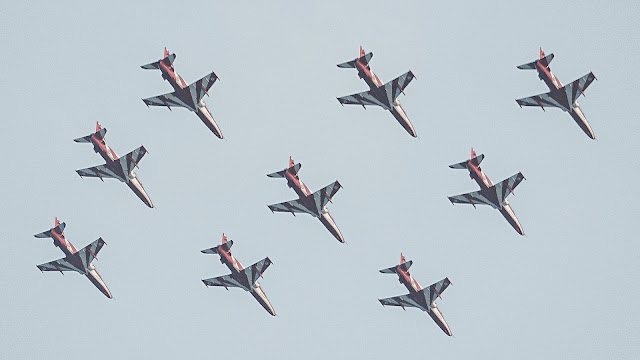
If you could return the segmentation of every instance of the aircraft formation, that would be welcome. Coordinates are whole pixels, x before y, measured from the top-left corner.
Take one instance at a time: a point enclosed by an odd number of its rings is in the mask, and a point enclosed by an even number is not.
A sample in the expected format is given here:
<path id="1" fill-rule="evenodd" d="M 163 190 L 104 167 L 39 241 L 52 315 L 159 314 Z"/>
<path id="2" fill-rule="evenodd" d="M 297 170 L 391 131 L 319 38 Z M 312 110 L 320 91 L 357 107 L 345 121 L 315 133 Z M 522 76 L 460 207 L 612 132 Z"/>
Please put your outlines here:
<path id="1" fill-rule="evenodd" d="M 411 70 L 385 84 L 372 72 L 369 64 L 373 56 L 372 52 L 366 53 L 361 46 L 358 58 L 336 65 L 340 68 L 356 68 L 358 76 L 366 82 L 370 90 L 337 98 L 340 104 L 369 105 L 379 106 L 388 111 L 413 138 L 418 135 L 398 99 L 415 76 Z M 176 73 L 173 64 L 177 57 L 165 48 L 163 58 L 140 68 L 161 70 L 162 78 L 169 82 L 174 89 L 171 93 L 143 99 L 146 106 L 183 107 L 194 112 L 213 134 L 223 140 L 223 134 L 203 99 L 218 78 L 213 71 L 199 80 L 189 85 Z M 554 55 L 547 55 L 540 49 L 540 58 L 516 68 L 536 70 L 540 79 L 551 89 L 547 93 L 515 100 L 521 106 L 557 107 L 569 113 L 589 138 L 596 138 L 577 100 L 596 78 L 592 72 L 564 86 L 551 71 L 549 65 Z M 301 163 L 295 163 L 291 156 L 287 168 L 268 174 L 267 178 L 285 178 L 288 187 L 294 190 L 299 199 L 268 205 L 271 212 L 305 213 L 317 218 L 335 239 L 344 244 L 346 240 L 326 207 L 342 187 L 338 180 L 312 193 L 299 177 Z M 526 177 L 520 172 L 496 184 L 492 183 L 480 167 L 484 154 L 477 155 L 472 147 L 470 159 L 448 166 L 453 169 L 466 169 L 479 186 L 481 190 L 448 197 L 452 204 L 488 205 L 499 211 L 518 234 L 524 235 L 524 231 L 507 198 Z M 82 177 L 113 178 L 125 183 L 148 208 L 155 207 L 134 171 L 148 150 L 143 145 L 121 157 L 105 143 L 106 130 L 98 122 L 94 133 L 74 139 L 75 143 L 92 143 L 94 151 L 103 157 L 105 164 L 75 171 Z M 38 238 L 52 238 L 54 245 L 62 250 L 66 257 L 36 266 L 42 271 L 77 272 L 84 275 L 108 298 L 114 297 L 92 263 L 106 242 L 101 237 L 78 251 L 64 236 L 66 224 L 55 218 L 54 227 L 34 236 Z M 223 232 L 221 244 L 201 251 L 206 254 L 218 254 L 221 262 L 229 268 L 230 274 L 201 280 L 208 287 L 237 287 L 250 293 L 269 314 L 275 316 L 276 312 L 258 281 L 273 262 L 268 256 L 245 269 L 231 253 L 232 242 Z M 426 312 L 446 335 L 452 336 L 452 332 L 435 302 L 452 282 L 447 277 L 425 288 L 421 287 L 408 271 L 414 262 L 407 261 L 402 253 L 400 264 L 379 271 L 386 274 L 396 274 L 400 283 L 408 289 L 409 294 L 379 299 L 382 306 L 414 307 Z"/>

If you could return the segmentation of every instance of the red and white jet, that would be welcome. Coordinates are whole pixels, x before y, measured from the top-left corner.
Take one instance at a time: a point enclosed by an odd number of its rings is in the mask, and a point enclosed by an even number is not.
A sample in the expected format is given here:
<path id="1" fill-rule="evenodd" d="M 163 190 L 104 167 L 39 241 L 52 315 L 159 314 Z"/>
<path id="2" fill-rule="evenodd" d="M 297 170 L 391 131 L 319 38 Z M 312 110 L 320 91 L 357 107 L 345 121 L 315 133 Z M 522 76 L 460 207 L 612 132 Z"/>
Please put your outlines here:
<path id="1" fill-rule="evenodd" d="M 206 254 L 219 254 L 221 263 L 225 264 L 230 269 L 232 273 L 228 275 L 212 278 L 202 280 L 206 286 L 224 286 L 228 291 L 228 287 L 238 287 L 250 292 L 254 298 L 258 301 L 268 313 L 275 317 L 276 313 L 257 280 L 261 277 L 268 267 L 272 264 L 271 260 L 267 257 L 245 269 L 236 258 L 232 256 L 230 249 L 233 244 L 233 240 L 227 241 L 227 238 L 223 232 L 222 244 L 215 247 L 200 251 Z"/>
<path id="2" fill-rule="evenodd" d="M 407 262 L 402 252 L 400 265 L 380 270 L 380 273 L 397 274 L 400 283 L 404 284 L 410 293 L 405 295 L 387 298 L 379 300 L 382 305 L 399 306 L 405 309 L 405 307 L 415 307 L 427 312 L 436 323 L 447 335 L 452 336 L 452 332 L 443 317 L 435 301 L 436 297 L 440 297 L 441 293 L 451 284 L 450 280 L 446 278 L 425 288 L 421 288 L 417 281 L 410 275 L 409 270 L 412 264 L 411 260 Z"/>
<path id="3" fill-rule="evenodd" d="M 335 222 L 326 208 L 326 204 L 332 201 L 332 198 L 342 186 L 337 180 L 324 188 L 313 193 L 309 189 L 299 178 L 298 173 L 301 167 L 300 163 L 295 164 L 292 158 L 290 157 L 289 167 L 281 171 L 266 175 L 272 178 L 285 178 L 289 187 L 294 189 L 299 197 L 299 199 L 272 205 L 267 205 L 272 212 L 290 212 L 295 216 L 295 212 L 302 213 L 306 213 L 318 218 L 321 222 L 339 242 L 344 243 L 344 239 Z"/>
<path id="4" fill-rule="evenodd" d="M 222 140 L 223 136 L 222 133 L 203 99 L 204 95 L 209 95 L 208 91 L 218 78 L 214 71 L 197 81 L 189 85 L 176 73 L 173 65 L 176 55 L 170 54 L 165 47 L 164 54 L 164 58 L 152 63 L 140 66 L 144 69 L 159 69 L 162 73 L 162 77 L 170 83 L 175 90 L 174 92 L 154 97 L 143 99 L 144 103 L 148 106 L 166 106 L 170 111 L 172 106 L 183 107 L 194 112 L 213 133 Z"/>
<path id="5" fill-rule="evenodd" d="M 101 179 L 106 178 L 115 178 L 127 184 L 131 189 L 148 207 L 153 208 L 153 204 L 151 200 L 133 170 L 147 152 L 146 148 L 142 146 L 129 153 L 124 156 L 120 157 L 107 145 L 104 139 L 107 129 L 101 127 L 98 121 L 96 127 L 96 132 L 81 138 L 74 139 L 75 142 L 82 143 L 89 143 L 93 144 L 95 152 L 100 154 L 106 162 L 105 164 L 75 171 L 82 177 L 96 177 Z"/>
<path id="6" fill-rule="evenodd" d="M 56 216 L 54 227 L 44 232 L 34 235 L 37 238 L 53 238 L 54 245 L 62 250 L 67 255 L 63 258 L 36 266 L 42 271 L 58 271 L 62 273 L 65 271 L 75 271 L 85 275 L 107 298 L 113 298 L 111 293 L 92 263 L 93 260 L 97 258 L 97 254 L 105 244 L 104 240 L 100 238 L 78 251 L 69 241 L 66 240 L 63 232 L 66 225 L 64 222 L 60 223 Z"/>
<path id="7" fill-rule="evenodd" d="M 533 62 L 518 66 L 517 69 L 533 69 L 537 70 L 539 78 L 545 82 L 551 91 L 550 92 L 526 98 L 517 99 L 516 102 L 521 106 L 539 106 L 544 110 L 544 106 L 551 107 L 557 107 L 569 113 L 574 120 L 580 127 L 591 139 L 595 139 L 594 133 L 586 119 L 577 100 L 584 92 L 587 88 L 596 78 L 592 72 L 580 78 L 565 86 L 557 78 L 551 71 L 549 64 L 555 55 L 551 54 L 546 56 L 541 47 L 540 50 L 540 59 Z"/>
<path id="8" fill-rule="evenodd" d="M 508 197 L 525 177 L 520 172 L 494 185 L 491 181 L 482 171 L 479 165 L 484 158 L 484 154 L 477 156 L 473 148 L 471 150 L 471 158 L 463 162 L 448 166 L 454 169 L 468 169 L 471 178 L 477 182 L 481 190 L 469 193 L 448 197 L 452 204 L 459 203 L 467 204 L 478 205 L 482 204 L 487 205 L 499 210 L 505 218 L 520 235 L 524 235 L 524 232 L 507 199 Z"/>
<path id="9" fill-rule="evenodd" d="M 380 106 L 384 109 L 390 111 L 396 119 L 411 136 L 417 137 L 417 134 L 408 118 L 406 113 L 397 99 L 400 93 L 404 94 L 404 90 L 413 79 L 416 76 L 410 71 L 387 83 L 383 84 L 379 78 L 370 69 L 369 62 L 373 56 L 372 51 L 366 54 L 361 45 L 360 50 L 360 57 L 348 62 L 336 65 L 341 68 L 356 68 L 358 71 L 358 76 L 365 81 L 371 90 L 351 95 L 337 98 L 342 105 L 347 104 L 361 105 L 366 109 L 366 105 L 375 105 Z"/>

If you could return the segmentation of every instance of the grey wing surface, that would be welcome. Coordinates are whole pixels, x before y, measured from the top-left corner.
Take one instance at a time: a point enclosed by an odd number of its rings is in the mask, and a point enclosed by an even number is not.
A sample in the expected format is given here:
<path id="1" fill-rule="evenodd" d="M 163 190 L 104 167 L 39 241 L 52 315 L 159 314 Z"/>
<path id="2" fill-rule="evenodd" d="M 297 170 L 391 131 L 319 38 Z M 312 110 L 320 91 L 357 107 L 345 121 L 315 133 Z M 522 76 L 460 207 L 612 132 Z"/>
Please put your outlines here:
<path id="1" fill-rule="evenodd" d="M 64 258 L 56 260 L 45 263 L 36 266 L 42 271 L 58 271 L 62 272 L 67 271 L 74 271 L 85 274 L 83 270 L 79 269 Z"/>
<path id="2" fill-rule="evenodd" d="M 81 260 L 85 268 L 89 268 L 89 266 L 97 256 L 98 253 L 106 243 L 104 241 L 101 237 L 90 244 L 78 251 Z"/>
<path id="3" fill-rule="evenodd" d="M 232 277 L 230 273 L 227 275 L 221 276 L 202 280 L 206 286 L 221 286 L 226 288 L 231 287 L 238 287 L 247 290 L 245 286 Z"/>
<path id="4" fill-rule="evenodd" d="M 301 213 L 307 213 L 316 216 L 313 212 L 308 209 L 301 203 L 300 199 L 296 200 L 285 202 L 276 204 L 268 205 L 269 209 L 273 212 L 280 212 Z"/>
<path id="5" fill-rule="evenodd" d="M 171 107 L 183 107 L 188 109 L 192 111 L 196 110 L 190 105 L 181 100 L 177 94 L 177 92 L 174 92 L 148 98 L 142 100 L 148 106 L 165 106 L 171 109 Z"/>
<path id="6" fill-rule="evenodd" d="M 337 180 L 335 182 L 311 194 L 314 200 L 318 213 L 319 215 L 322 210 L 327 203 L 331 201 L 333 197 L 342 186 Z"/>
<path id="7" fill-rule="evenodd" d="M 403 308 L 408 307 L 415 307 L 424 310 L 422 306 L 415 301 L 409 294 L 404 295 L 392 297 L 380 299 L 379 300 L 380 303 L 385 306 L 398 306 Z"/>
<path id="8" fill-rule="evenodd" d="M 384 88 L 386 93 L 389 98 L 389 104 L 395 103 L 396 98 L 398 97 L 415 77 L 412 71 L 408 71 L 408 72 L 384 84 Z"/>
<path id="9" fill-rule="evenodd" d="M 267 257 L 258 262 L 242 270 L 248 280 L 250 284 L 254 284 L 262 275 L 266 270 L 272 263 L 270 259 Z"/>
<path id="10" fill-rule="evenodd" d="M 187 89 L 188 89 L 193 100 L 194 104 L 198 104 L 204 95 L 208 95 L 208 91 L 212 86 L 218 78 L 214 72 L 207 75 L 193 83 L 189 85 Z"/>
<path id="11" fill-rule="evenodd" d="M 75 171 L 82 177 L 96 177 L 101 179 L 106 178 L 114 178 L 119 180 L 123 182 L 127 181 L 120 175 L 116 173 L 105 164 L 102 165 L 100 165 L 88 168 L 77 170 Z"/>
<path id="12" fill-rule="evenodd" d="M 582 95 L 588 86 L 596 79 L 593 73 L 590 73 L 557 90 L 525 98 L 517 99 L 516 102 L 521 106 L 538 106 L 544 109 L 544 107 L 556 107 L 566 111 L 572 111 L 576 104 L 577 99 Z"/>
<path id="13" fill-rule="evenodd" d="M 475 205 L 487 205 L 491 206 L 495 208 L 497 206 L 491 202 L 481 191 L 477 191 L 454 196 L 447 197 L 453 203 L 468 204 L 472 204 L 475 208 Z"/>
<path id="14" fill-rule="evenodd" d="M 355 94 L 337 98 L 340 103 L 344 105 L 345 104 L 350 104 L 361 105 L 366 108 L 367 105 L 376 106 L 380 106 L 386 109 L 389 107 L 377 99 L 376 99 L 371 90 L 359 93 Z"/>
<path id="15" fill-rule="evenodd" d="M 494 188 L 496 192 L 497 198 L 502 200 L 502 202 L 511 194 L 512 194 L 514 190 L 525 178 L 523 174 L 520 172 L 496 184 L 490 189 Z"/>
<path id="16" fill-rule="evenodd" d="M 442 293 L 451 284 L 450 279 L 446 278 L 444 279 L 431 285 L 423 290 L 428 290 L 429 292 L 428 296 L 429 300 L 429 302 L 433 302 L 438 296 L 439 298 Z M 426 292 L 425 295 L 427 295 Z"/>
<path id="17" fill-rule="evenodd" d="M 123 156 L 117 159 L 117 161 L 120 165 L 122 169 L 124 174 L 130 174 L 147 152 L 146 148 L 144 146 L 140 146 L 140 147 Z"/>

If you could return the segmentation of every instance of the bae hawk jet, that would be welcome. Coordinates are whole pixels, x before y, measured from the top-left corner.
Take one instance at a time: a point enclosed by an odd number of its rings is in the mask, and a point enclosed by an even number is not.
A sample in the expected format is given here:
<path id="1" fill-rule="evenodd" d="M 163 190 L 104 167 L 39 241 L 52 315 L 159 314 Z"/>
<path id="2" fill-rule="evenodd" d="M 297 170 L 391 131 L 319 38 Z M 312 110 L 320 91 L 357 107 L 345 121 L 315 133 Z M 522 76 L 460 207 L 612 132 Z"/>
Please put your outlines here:
<path id="1" fill-rule="evenodd" d="M 470 159 L 460 163 L 448 166 L 454 169 L 468 169 L 471 178 L 475 180 L 481 188 L 479 191 L 448 197 L 452 204 L 458 203 L 475 205 L 488 205 L 500 211 L 505 218 L 520 235 L 524 235 L 524 232 L 507 199 L 508 195 L 509 196 L 525 177 L 520 172 L 494 185 L 491 181 L 482 171 L 479 165 L 484 158 L 484 154 L 477 156 L 472 147 Z"/>
<path id="2" fill-rule="evenodd" d="M 356 68 L 358 71 L 358 76 L 365 81 L 371 90 L 351 95 L 337 98 L 342 105 L 347 104 L 362 105 L 366 110 L 366 105 L 372 105 L 379 106 L 386 110 L 390 111 L 396 119 L 411 136 L 417 137 L 417 134 L 408 118 L 408 117 L 397 98 L 414 78 L 416 76 L 410 71 L 387 83 L 383 84 L 377 76 L 370 69 L 369 63 L 373 55 L 372 52 L 366 54 L 361 45 L 360 50 L 360 57 L 348 62 L 336 65 L 341 68 Z"/>
<path id="3" fill-rule="evenodd" d="M 546 55 L 540 47 L 540 59 L 523 65 L 517 66 L 518 69 L 533 69 L 537 70 L 539 78 L 544 81 L 551 91 L 550 92 L 526 98 L 517 99 L 516 102 L 521 106 L 540 106 L 544 111 L 544 107 L 557 107 L 569 113 L 574 120 L 580 127 L 591 139 L 595 139 L 594 133 L 586 119 L 577 100 L 584 92 L 591 83 L 596 79 L 595 75 L 591 72 L 565 86 L 557 78 L 551 71 L 549 64 L 555 55 Z"/>
<path id="4" fill-rule="evenodd" d="M 100 154 L 106 162 L 105 164 L 75 171 L 82 177 L 96 177 L 101 179 L 106 178 L 115 178 L 127 184 L 131 189 L 148 207 L 153 208 L 153 204 L 151 200 L 133 170 L 147 152 L 146 148 L 143 145 L 124 156 L 120 157 L 106 144 L 104 139 L 107 129 L 101 127 L 98 121 L 96 128 L 96 132 L 80 138 L 74 139 L 75 142 L 82 143 L 92 143 L 95 152 Z"/>
<path id="5" fill-rule="evenodd" d="M 344 239 L 335 222 L 326 208 L 326 204 L 332 201 L 332 198 L 342 186 L 337 180 L 324 188 L 313 193 L 309 189 L 299 178 L 298 173 L 301 167 L 300 163 L 295 164 L 292 158 L 290 157 L 289 167 L 283 170 L 266 175 L 272 178 L 285 178 L 289 187 L 294 189 L 299 197 L 299 199 L 272 205 L 267 205 L 272 212 L 291 212 L 295 217 L 295 213 L 306 213 L 318 218 L 321 222 L 339 242 L 344 243 Z"/>
<path id="6" fill-rule="evenodd" d="M 380 270 L 380 273 L 397 274 L 400 282 L 409 290 L 409 294 L 389 298 L 379 299 L 381 305 L 398 306 L 403 308 L 408 307 L 415 307 L 427 312 L 436 323 L 447 335 L 452 336 L 452 333 L 437 305 L 434 301 L 451 284 L 450 280 L 446 278 L 426 288 L 421 288 L 417 281 L 410 275 L 409 270 L 412 264 L 411 260 L 407 262 L 402 252 L 400 265 Z"/>
<path id="7" fill-rule="evenodd" d="M 61 222 L 56 218 L 54 227 L 44 232 L 34 235 L 37 238 L 53 238 L 54 245 L 62 250 L 66 257 L 36 266 L 42 271 L 58 271 L 62 273 L 65 271 L 75 271 L 86 276 L 106 297 L 113 298 L 111 293 L 92 263 L 94 259 L 97 259 L 97 254 L 105 244 L 104 240 L 100 238 L 78 251 L 70 242 L 66 240 L 63 232 L 65 228 L 66 224 Z"/>
<path id="8" fill-rule="evenodd" d="M 213 71 L 201 79 L 189 85 L 176 73 L 173 65 L 176 55 L 172 53 L 171 55 L 165 47 L 164 54 L 164 58 L 152 63 L 140 66 L 144 69 L 157 69 L 161 71 L 163 79 L 167 80 L 171 84 L 175 91 L 174 92 L 154 97 L 143 99 L 143 102 L 148 106 L 166 106 L 170 111 L 172 106 L 186 108 L 191 111 L 193 111 L 214 134 L 221 139 L 223 138 L 222 132 L 214 120 L 203 99 L 205 94 L 209 96 L 208 92 L 212 85 L 219 79 Z"/>
<path id="9" fill-rule="evenodd" d="M 232 273 L 228 275 L 212 278 L 202 280 L 206 286 L 220 286 L 225 287 L 228 291 L 228 287 L 238 287 L 251 293 L 254 298 L 258 301 L 268 313 L 275 317 L 276 313 L 257 280 L 261 277 L 268 267 L 272 264 L 271 260 L 267 257 L 245 269 L 236 258 L 232 256 L 230 249 L 233 244 L 233 240 L 228 240 L 223 232 L 223 237 L 222 244 L 215 247 L 200 251 L 206 254 L 219 254 L 221 263 L 225 264 L 230 269 Z"/>

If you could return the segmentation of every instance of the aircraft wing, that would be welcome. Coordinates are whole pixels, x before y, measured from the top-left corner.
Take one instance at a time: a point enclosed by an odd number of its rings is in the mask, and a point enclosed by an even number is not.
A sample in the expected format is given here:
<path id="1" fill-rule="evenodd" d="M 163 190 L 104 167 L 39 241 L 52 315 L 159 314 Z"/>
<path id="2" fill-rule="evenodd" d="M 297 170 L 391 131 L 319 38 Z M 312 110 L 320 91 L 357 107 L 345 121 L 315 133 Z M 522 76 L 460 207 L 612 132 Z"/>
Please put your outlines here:
<path id="1" fill-rule="evenodd" d="M 202 280 L 206 286 L 222 286 L 226 288 L 231 287 L 237 287 L 245 289 L 245 286 L 233 278 L 231 274 L 213 278 L 211 278 Z"/>
<path id="2" fill-rule="evenodd" d="M 254 284 L 258 279 L 266 270 L 273 262 L 267 257 L 258 262 L 242 270 L 242 271 L 246 276 L 250 284 Z"/>
<path id="3" fill-rule="evenodd" d="M 332 197 L 336 194 L 338 190 L 342 187 L 340 183 L 336 180 L 335 182 L 311 194 L 319 214 L 321 213 L 322 209 L 327 203 L 331 201 Z"/>
<path id="4" fill-rule="evenodd" d="M 411 296 L 411 294 L 404 295 L 392 297 L 381 299 L 378 301 L 384 306 L 398 306 L 403 308 L 408 307 L 415 307 L 420 309 L 425 310 L 422 305 L 418 304 Z"/>
<path id="5" fill-rule="evenodd" d="M 384 86 L 385 91 L 387 96 L 391 96 L 391 101 L 388 103 L 394 103 L 396 99 L 404 90 L 408 85 L 416 76 L 410 71 L 388 82 Z"/>
<path id="6" fill-rule="evenodd" d="M 537 95 L 530 97 L 518 99 L 515 101 L 521 106 L 539 106 L 544 109 L 544 107 L 557 107 L 565 111 L 572 111 L 573 105 L 591 83 L 596 79 L 594 74 L 592 72 L 557 90 L 542 94 Z"/>
<path id="7" fill-rule="evenodd" d="M 72 264 L 64 258 L 56 260 L 36 266 L 42 271 L 58 271 L 62 272 L 67 271 L 74 271 L 85 274 L 83 273 L 85 272 L 77 268 Z"/>
<path id="8" fill-rule="evenodd" d="M 191 106 L 182 101 L 178 96 L 176 92 L 166 94 L 148 98 L 142 100 L 148 106 L 167 106 L 170 110 L 172 106 L 177 107 L 183 107 L 188 109 L 192 111 L 196 110 Z"/>
<path id="9" fill-rule="evenodd" d="M 78 254 L 85 268 L 88 268 L 92 261 L 97 258 L 98 253 L 105 244 L 104 240 L 100 237 L 100 238 L 83 248 L 78 251 Z"/>
<path id="10" fill-rule="evenodd" d="M 450 280 L 447 278 L 444 279 L 431 285 L 423 290 L 427 296 L 426 291 L 427 289 L 429 292 L 429 301 L 432 302 L 438 297 L 440 297 L 441 293 L 451 284 Z"/>
<path id="11" fill-rule="evenodd" d="M 289 212 L 295 215 L 295 213 L 307 213 L 315 216 L 317 215 L 313 213 L 305 207 L 304 207 L 301 202 L 299 198 L 298 200 L 294 200 L 286 202 L 276 204 L 268 205 L 269 209 L 273 212 Z"/>
<path id="12" fill-rule="evenodd" d="M 387 106 L 375 98 L 370 91 L 363 92 L 338 98 L 337 99 L 342 105 L 346 104 L 350 104 L 361 105 L 366 108 L 365 106 L 367 105 L 380 106 L 386 109 L 388 108 Z"/>
<path id="13" fill-rule="evenodd" d="M 198 104 L 205 94 L 208 95 L 208 91 L 215 82 L 215 81 L 219 79 L 215 73 L 211 71 L 211 73 L 193 83 L 189 85 L 188 89 L 193 100 L 194 104 Z"/>
<path id="14" fill-rule="evenodd" d="M 448 198 L 452 203 L 471 204 L 475 207 L 475 205 L 488 205 L 493 207 L 497 206 L 491 202 L 481 191 L 476 191 L 464 194 L 448 197 Z"/>
<path id="15" fill-rule="evenodd" d="M 499 199 L 503 201 L 507 198 L 520 183 L 521 181 L 525 179 L 524 175 L 520 172 L 496 184 L 491 188 L 488 189 L 490 190 L 494 187 Z"/>
<path id="16" fill-rule="evenodd" d="M 100 165 L 88 168 L 77 170 L 75 171 L 82 177 L 97 177 L 101 179 L 106 178 L 114 178 L 119 180 L 125 183 L 126 180 L 116 173 L 105 164 Z"/>
<path id="17" fill-rule="evenodd" d="M 133 171 L 134 167 L 137 167 L 139 162 L 144 156 L 148 152 L 144 146 L 140 146 L 140 147 L 123 156 L 117 159 L 117 161 L 120 165 L 122 169 L 124 174 L 129 174 Z"/>

